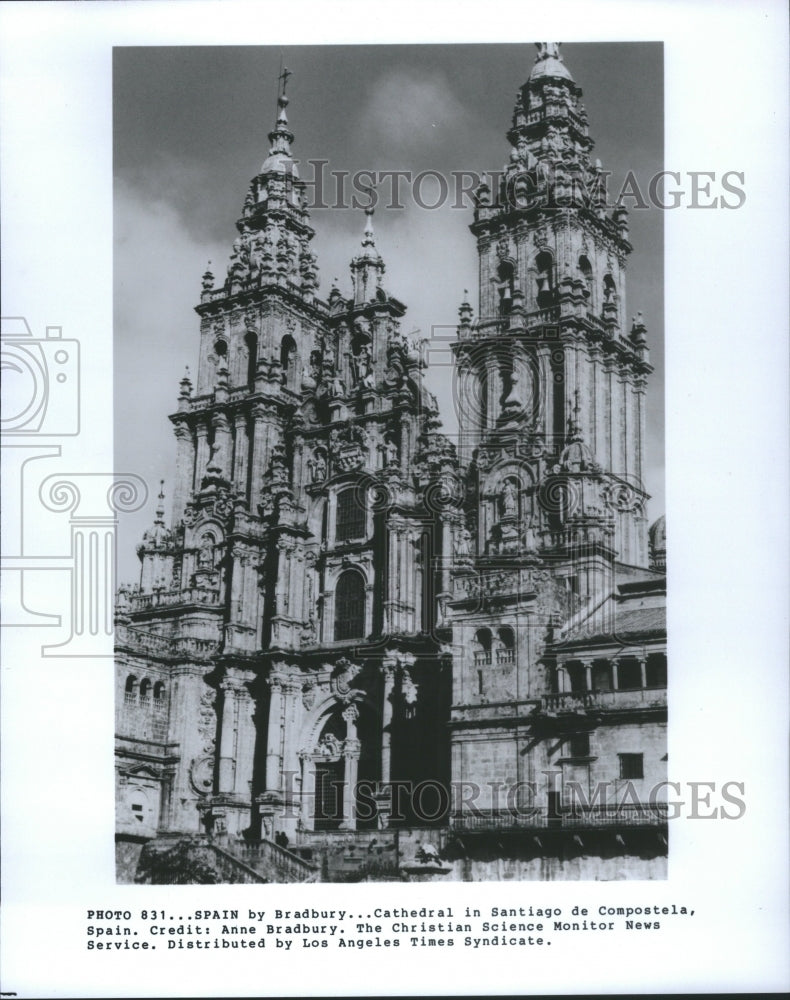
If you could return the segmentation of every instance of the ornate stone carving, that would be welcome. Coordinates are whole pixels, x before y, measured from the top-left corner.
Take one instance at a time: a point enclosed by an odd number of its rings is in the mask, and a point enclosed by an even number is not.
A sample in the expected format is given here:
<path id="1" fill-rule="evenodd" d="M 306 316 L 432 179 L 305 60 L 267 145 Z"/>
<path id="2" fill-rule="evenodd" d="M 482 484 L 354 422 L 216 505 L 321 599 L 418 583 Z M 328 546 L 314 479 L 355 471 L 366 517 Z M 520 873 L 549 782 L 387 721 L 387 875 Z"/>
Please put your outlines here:
<path id="1" fill-rule="evenodd" d="M 208 688 L 202 692 L 199 703 L 197 728 L 202 741 L 203 750 L 207 754 L 212 754 L 214 750 L 216 741 L 216 712 L 215 708 L 216 696 L 215 690 Z"/>
<path id="2" fill-rule="evenodd" d="M 348 472 L 361 467 L 364 463 L 366 454 L 365 452 L 366 436 L 362 426 L 349 422 L 339 428 L 333 429 L 330 438 L 334 463 L 341 472 Z"/>
<path id="3" fill-rule="evenodd" d="M 345 657 L 340 659 L 334 667 L 330 681 L 330 690 L 335 697 L 340 700 L 345 700 L 349 698 L 352 690 L 351 685 L 353 681 L 361 670 L 361 665 L 352 662 Z"/>
<path id="4" fill-rule="evenodd" d="M 315 703 L 317 695 L 317 690 L 315 681 L 311 679 L 304 682 L 302 686 L 302 703 L 304 708 L 309 711 Z"/>
<path id="5" fill-rule="evenodd" d="M 209 794 L 213 787 L 214 761 L 213 756 L 206 755 L 193 759 L 190 764 L 189 773 L 190 783 L 195 792 L 202 796 Z"/>

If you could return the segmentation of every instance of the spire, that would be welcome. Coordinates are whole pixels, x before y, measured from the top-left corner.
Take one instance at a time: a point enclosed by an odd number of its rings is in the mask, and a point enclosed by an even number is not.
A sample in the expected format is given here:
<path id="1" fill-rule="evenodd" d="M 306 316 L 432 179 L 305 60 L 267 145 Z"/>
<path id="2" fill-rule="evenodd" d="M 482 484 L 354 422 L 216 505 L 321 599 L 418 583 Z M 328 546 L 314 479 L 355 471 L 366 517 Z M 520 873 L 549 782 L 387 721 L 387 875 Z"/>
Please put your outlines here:
<path id="1" fill-rule="evenodd" d="M 155 525 L 160 526 L 164 526 L 164 487 L 165 479 L 160 479 L 160 490 L 158 496 L 158 502 L 155 514 Z"/>
<path id="2" fill-rule="evenodd" d="M 366 221 L 362 243 L 363 247 L 375 248 L 375 240 L 373 226 L 373 220 L 374 208 L 370 205 L 365 208 Z"/>
<path id="3" fill-rule="evenodd" d="M 351 260 L 352 281 L 354 288 L 354 300 L 357 304 L 371 300 L 381 286 L 381 282 L 385 269 L 385 264 L 376 246 L 372 220 L 374 212 L 372 194 L 371 190 L 371 201 L 365 209 L 366 219 L 361 246 L 363 251 Z"/>
<path id="4" fill-rule="evenodd" d="M 261 169 L 261 173 L 266 173 L 272 171 L 284 171 L 287 165 L 294 169 L 292 157 L 291 144 L 294 140 L 294 133 L 289 129 L 286 109 L 289 102 L 286 92 L 286 85 L 291 72 L 284 67 L 278 79 L 278 92 L 276 121 L 273 130 L 268 133 L 268 138 L 271 144 L 268 157 L 264 162 Z"/>

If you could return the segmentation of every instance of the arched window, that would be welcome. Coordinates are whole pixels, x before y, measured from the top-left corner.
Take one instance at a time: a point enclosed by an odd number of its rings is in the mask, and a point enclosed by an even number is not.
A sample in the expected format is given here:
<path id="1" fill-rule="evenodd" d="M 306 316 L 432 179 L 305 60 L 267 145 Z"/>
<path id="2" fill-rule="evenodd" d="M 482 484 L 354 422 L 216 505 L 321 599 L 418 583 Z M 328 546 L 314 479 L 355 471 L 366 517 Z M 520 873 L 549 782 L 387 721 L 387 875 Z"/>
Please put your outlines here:
<path id="1" fill-rule="evenodd" d="M 134 704 L 136 701 L 136 697 L 137 679 L 135 675 L 130 675 L 126 678 L 124 690 L 124 702 L 127 704 Z"/>
<path id="2" fill-rule="evenodd" d="M 147 677 L 141 681 L 139 690 L 141 703 L 148 703 L 150 698 L 151 686 L 151 682 Z"/>
<path id="3" fill-rule="evenodd" d="M 500 316 L 508 315 L 511 311 L 514 287 L 514 271 L 513 264 L 509 261 L 504 260 L 499 263 L 498 272 L 499 312 Z"/>
<path id="4" fill-rule="evenodd" d="M 489 665 L 491 661 L 492 637 L 491 631 L 487 628 L 481 628 L 475 634 L 475 638 L 474 642 L 475 648 L 475 661 L 476 665 Z"/>
<path id="5" fill-rule="evenodd" d="M 335 533 L 336 541 L 341 542 L 365 537 L 366 529 L 366 520 L 363 493 L 354 486 L 345 488 L 337 494 L 336 528 Z"/>
<path id="6" fill-rule="evenodd" d="M 502 664 L 506 664 L 514 662 L 515 656 L 515 637 L 513 629 L 509 626 L 503 626 L 498 629 L 499 648 L 497 650 L 497 663 Z"/>
<path id="7" fill-rule="evenodd" d="M 545 308 L 551 305 L 553 301 L 553 256 L 547 251 L 543 251 L 538 254 L 536 259 L 537 277 L 537 303 L 539 308 Z"/>
<path id="8" fill-rule="evenodd" d="M 616 284 L 611 274 L 607 273 L 604 277 L 603 282 L 603 299 L 604 305 L 612 304 L 616 304 Z"/>
<path id="9" fill-rule="evenodd" d="M 291 379 L 293 364 L 296 352 L 296 344 L 294 340 L 290 335 L 287 334 L 282 338 L 280 352 L 280 362 L 282 370 L 282 384 L 287 385 Z"/>
<path id="10" fill-rule="evenodd" d="M 161 681 L 157 681 L 153 687 L 153 697 L 155 702 L 163 702 L 165 695 L 165 684 Z"/>
<path id="11" fill-rule="evenodd" d="M 578 266 L 586 286 L 585 296 L 589 301 L 592 297 L 593 283 L 592 268 L 589 260 L 586 255 L 582 255 L 579 259 Z"/>
<path id="12" fill-rule="evenodd" d="M 255 375 L 257 364 L 257 353 L 258 339 L 256 334 L 252 332 L 248 332 L 245 337 L 245 343 L 247 350 L 247 380 L 249 387 L 254 384 Z"/>
<path id="13" fill-rule="evenodd" d="M 362 576 L 357 570 L 347 570 L 340 575 L 337 582 L 335 593 L 335 627 L 334 634 L 336 640 L 363 638 L 365 633 L 365 584 Z"/>

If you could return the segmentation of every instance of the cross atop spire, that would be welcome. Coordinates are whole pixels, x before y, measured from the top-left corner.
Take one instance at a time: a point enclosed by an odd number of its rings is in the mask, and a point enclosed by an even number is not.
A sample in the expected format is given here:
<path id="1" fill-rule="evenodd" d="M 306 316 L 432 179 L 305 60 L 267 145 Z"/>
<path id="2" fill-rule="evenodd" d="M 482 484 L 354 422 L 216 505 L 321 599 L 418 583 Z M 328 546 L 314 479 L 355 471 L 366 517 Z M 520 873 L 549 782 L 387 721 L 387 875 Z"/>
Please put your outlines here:
<path id="1" fill-rule="evenodd" d="M 355 302 L 359 303 L 369 301 L 380 287 L 385 268 L 384 262 L 376 246 L 373 225 L 374 203 L 373 190 L 369 189 L 370 203 L 364 208 L 366 219 L 362 242 L 362 252 L 352 259 L 351 268 Z"/>
<path id="2" fill-rule="evenodd" d="M 287 79 L 293 74 L 284 66 L 278 77 L 277 113 L 274 128 L 268 135 L 271 146 L 268 157 L 262 167 L 262 173 L 272 170 L 283 169 L 284 162 L 291 159 L 291 144 L 294 140 L 294 134 L 289 128 L 286 110 L 289 100 L 286 94 Z"/>

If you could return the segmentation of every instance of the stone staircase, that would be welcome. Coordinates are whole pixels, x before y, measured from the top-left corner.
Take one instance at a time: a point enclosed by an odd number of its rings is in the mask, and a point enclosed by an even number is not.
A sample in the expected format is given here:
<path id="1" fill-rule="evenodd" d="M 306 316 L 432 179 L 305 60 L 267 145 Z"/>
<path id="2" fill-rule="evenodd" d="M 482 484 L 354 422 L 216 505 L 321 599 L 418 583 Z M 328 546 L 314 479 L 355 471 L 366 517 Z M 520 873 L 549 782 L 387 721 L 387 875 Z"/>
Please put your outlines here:
<path id="1" fill-rule="evenodd" d="M 251 844 L 226 838 L 210 840 L 204 835 L 174 833 L 160 835 L 146 844 L 141 853 L 134 882 L 145 884 L 246 884 L 320 881 L 320 868 L 316 865 L 272 841 L 265 839 Z"/>

